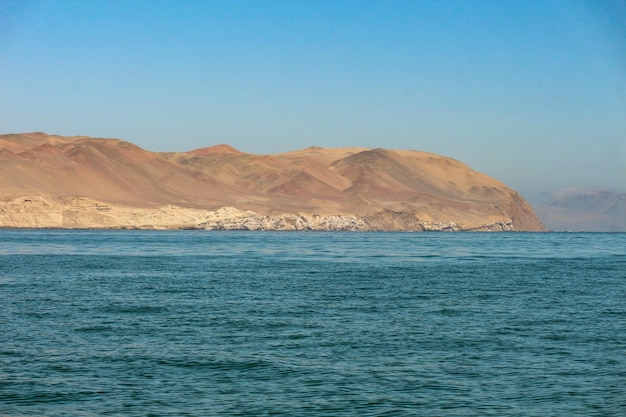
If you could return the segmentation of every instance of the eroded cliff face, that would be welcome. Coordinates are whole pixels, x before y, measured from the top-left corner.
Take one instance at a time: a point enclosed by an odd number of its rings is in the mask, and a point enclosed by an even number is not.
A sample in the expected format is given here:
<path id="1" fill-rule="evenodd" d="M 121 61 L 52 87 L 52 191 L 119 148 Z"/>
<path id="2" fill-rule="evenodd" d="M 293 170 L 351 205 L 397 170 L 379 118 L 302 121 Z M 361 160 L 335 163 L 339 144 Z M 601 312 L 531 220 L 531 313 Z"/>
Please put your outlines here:
<path id="1" fill-rule="evenodd" d="M 78 229 L 157 229 L 164 230 L 173 229 L 279 231 L 481 231 L 516 231 L 512 219 L 506 219 L 483 223 L 434 222 L 421 219 L 418 212 L 397 212 L 386 210 L 370 215 L 343 215 L 291 214 L 265 215 L 246 210 L 241 210 L 231 207 L 223 207 L 216 210 L 206 210 L 180 207 L 171 205 L 148 208 L 133 207 L 107 204 L 83 197 L 19 196 L 0 201 L 0 227 L 11 228 L 55 228 Z"/>
<path id="2" fill-rule="evenodd" d="M 266 155 L 247 154 L 224 145 L 177 153 L 154 153 L 117 139 L 53 136 L 40 133 L 0 135 L 0 227 L 205 229 L 290 230 L 407 230 L 452 230 L 541 231 L 543 227 L 528 204 L 513 190 L 495 179 L 475 171 L 459 161 L 427 152 L 353 148 L 341 149 L 309 148 L 284 154 Z"/>

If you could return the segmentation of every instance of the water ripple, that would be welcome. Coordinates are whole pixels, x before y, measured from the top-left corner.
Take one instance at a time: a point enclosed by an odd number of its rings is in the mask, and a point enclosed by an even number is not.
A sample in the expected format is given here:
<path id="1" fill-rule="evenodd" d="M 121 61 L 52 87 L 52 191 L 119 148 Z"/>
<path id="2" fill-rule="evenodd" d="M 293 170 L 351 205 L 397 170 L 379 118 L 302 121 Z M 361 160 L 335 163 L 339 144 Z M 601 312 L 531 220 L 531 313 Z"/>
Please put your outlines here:
<path id="1" fill-rule="evenodd" d="M 0 231 L 0 415 L 100 415 L 123 416 L 235 415 L 430 416 L 616 416 L 626 414 L 626 394 L 626 234 L 248 233 L 109 231 L 5 231 Z"/>

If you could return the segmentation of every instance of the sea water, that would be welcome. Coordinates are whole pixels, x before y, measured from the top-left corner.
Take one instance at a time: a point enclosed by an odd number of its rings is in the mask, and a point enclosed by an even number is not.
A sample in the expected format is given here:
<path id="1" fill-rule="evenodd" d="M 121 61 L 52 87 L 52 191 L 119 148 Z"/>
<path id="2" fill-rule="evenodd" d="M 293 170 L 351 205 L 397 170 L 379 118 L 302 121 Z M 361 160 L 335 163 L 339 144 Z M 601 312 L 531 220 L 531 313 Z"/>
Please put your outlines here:
<path id="1" fill-rule="evenodd" d="M 446 416 L 626 416 L 626 234 L 510 233 L 382 233 L 0 230 L 0 416 L 206 416 L 211 415 Z"/>

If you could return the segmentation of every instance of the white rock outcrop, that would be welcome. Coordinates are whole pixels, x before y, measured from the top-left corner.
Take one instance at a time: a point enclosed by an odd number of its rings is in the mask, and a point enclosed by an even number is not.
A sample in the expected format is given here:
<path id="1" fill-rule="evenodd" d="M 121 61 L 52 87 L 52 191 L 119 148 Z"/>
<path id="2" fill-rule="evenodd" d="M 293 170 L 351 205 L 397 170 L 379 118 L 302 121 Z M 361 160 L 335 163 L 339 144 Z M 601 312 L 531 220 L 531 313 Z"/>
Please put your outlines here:
<path id="1" fill-rule="evenodd" d="M 463 225 L 451 222 L 426 221 L 420 218 L 420 214 L 416 212 L 397 212 L 385 210 L 369 216 L 343 215 L 293 214 L 266 215 L 230 207 L 224 207 L 214 210 L 206 210 L 169 205 L 165 206 L 142 208 L 107 204 L 83 197 L 57 197 L 36 195 L 32 196 L 6 197 L 0 201 L 0 227 L 9 228 L 54 228 L 77 229 L 179 229 L 277 231 L 381 231 L 389 230 L 414 231 L 461 231 L 465 230 L 486 231 L 515 231 L 511 220 L 497 221 L 489 224 L 471 225 Z"/>

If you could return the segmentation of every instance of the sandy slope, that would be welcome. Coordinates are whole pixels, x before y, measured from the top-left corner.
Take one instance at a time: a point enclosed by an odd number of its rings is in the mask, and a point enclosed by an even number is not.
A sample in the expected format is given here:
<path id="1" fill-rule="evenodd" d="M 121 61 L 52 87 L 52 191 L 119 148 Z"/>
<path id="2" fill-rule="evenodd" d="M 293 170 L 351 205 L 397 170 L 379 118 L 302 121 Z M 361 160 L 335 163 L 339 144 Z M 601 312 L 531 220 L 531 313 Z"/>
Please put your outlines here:
<path id="1" fill-rule="evenodd" d="M 258 218 L 275 219 L 286 213 L 337 219 L 349 218 L 370 219 L 368 225 L 357 230 L 418 230 L 452 224 L 455 230 L 494 228 L 498 230 L 544 230 L 529 205 L 513 190 L 496 180 L 473 170 L 461 162 L 426 152 L 352 148 L 340 149 L 309 148 L 281 154 L 261 155 L 243 153 L 227 145 L 219 145 L 187 152 L 153 153 L 121 140 L 54 136 L 41 133 L 0 135 L 0 206 L 0 226 L 25 227 L 36 224 L 42 227 L 150 227 L 149 221 L 141 225 L 122 219 L 134 210 L 135 217 L 140 210 L 170 210 L 179 216 L 186 209 L 193 220 L 165 222 L 161 227 L 207 227 L 199 213 L 214 212 L 223 207 L 232 207 L 244 212 L 251 211 Z M 44 226 L 29 218 L 44 216 L 41 207 L 34 211 L 36 196 L 44 197 L 49 212 L 60 212 L 79 197 L 108 208 L 117 214 L 107 213 L 108 220 L 101 224 L 85 218 Z M 280 228 L 269 220 L 264 228 Z M 28 215 L 26 205 L 30 205 L 32 214 Z"/>

